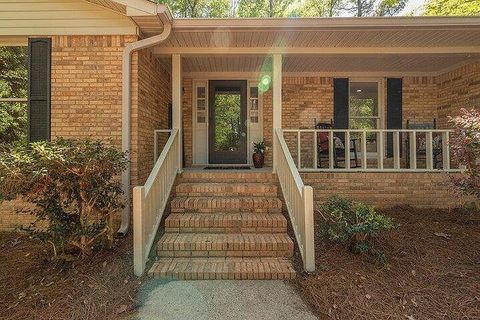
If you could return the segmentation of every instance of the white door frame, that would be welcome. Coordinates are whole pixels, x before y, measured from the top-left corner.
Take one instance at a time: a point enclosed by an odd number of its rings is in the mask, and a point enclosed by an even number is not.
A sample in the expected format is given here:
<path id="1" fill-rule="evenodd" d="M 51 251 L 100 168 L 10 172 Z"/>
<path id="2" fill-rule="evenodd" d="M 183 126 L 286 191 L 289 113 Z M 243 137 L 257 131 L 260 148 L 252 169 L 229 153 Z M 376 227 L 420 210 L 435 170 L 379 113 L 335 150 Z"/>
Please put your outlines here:
<path id="1" fill-rule="evenodd" d="M 250 102 L 250 87 L 257 84 L 257 80 L 253 78 L 248 78 L 246 79 L 235 76 L 228 73 L 212 76 L 207 79 L 203 78 L 193 78 L 192 81 L 192 156 L 192 164 L 195 166 L 204 166 L 209 165 L 208 157 L 206 163 L 199 162 L 197 161 L 198 155 L 197 146 L 195 137 L 197 130 L 197 92 L 196 88 L 199 83 L 205 83 L 206 89 L 206 108 L 207 120 L 206 118 L 207 132 L 206 150 L 208 156 L 209 142 L 208 141 L 208 125 L 209 127 L 208 111 L 209 107 L 208 102 L 208 90 L 209 80 L 238 80 L 247 81 L 247 156 L 247 162 L 244 164 L 236 164 L 236 166 L 241 165 L 252 165 L 251 135 Z M 262 140 L 263 138 L 263 94 L 259 91 L 259 95 L 258 104 L 259 112 L 258 116 L 259 118 L 260 134 Z M 224 165 L 228 167 L 228 164 Z"/>

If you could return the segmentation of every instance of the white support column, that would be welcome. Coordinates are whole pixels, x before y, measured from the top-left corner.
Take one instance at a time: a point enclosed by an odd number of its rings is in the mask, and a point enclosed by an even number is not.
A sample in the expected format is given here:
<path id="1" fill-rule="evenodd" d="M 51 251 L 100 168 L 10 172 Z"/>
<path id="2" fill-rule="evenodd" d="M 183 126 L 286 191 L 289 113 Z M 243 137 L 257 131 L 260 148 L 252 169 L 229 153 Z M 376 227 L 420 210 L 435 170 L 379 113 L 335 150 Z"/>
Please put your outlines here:
<path id="1" fill-rule="evenodd" d="M 272 79 L 273 99 L 273 147 L 274 151 L 278 146 L 276 144 L 275 133 L 276 128 L 282 128 L 282 54 L 273 54 L 273 75 Z M 274 173 L 276 170 L 276 160 L 274 156 L 273 161 L 273 167 Z M 272 153 L 275 154 L 275 151 Z"/>
<path id="2" fill-rule="evenodd" d="M 181 56 L 178 54 L 173 54 L 172 57 L 172 121 L 172 125 L 173 129 L 178 129 L 178 143 L 181 145 L 178 149 L 178 167 L 180 171 L 183 166 L 183 147 L 182 145 L 183 141 L 182 137 L 183 133 L 182 126 L 182 83 L 181 60 Z"/>
<path id="3" fill-rule="evenodd" d="M 449 137 L 449 133 L 450 132 L 446 131 L 442 133 L 442 156 L 443 160 L 442 162 L 443 170 L 450 170 L 450 156 Z"/>
<path id="4" fill-rule="evenodd" d="M 426 168 L 429 170 L 433 170 L 434 166 L 433 159 L 433 138 L 432 131 L 428 131 L 427 133 L 426 131 Z"/>
<path id="5" fill-rule="evenodd" d="M 394 131 L 396 132 L 393 132 L 393 151 L 394 165 L 394 169 L 400 169 L 401 165 L 400 152 L 400 135 L 398 131 Z"/>

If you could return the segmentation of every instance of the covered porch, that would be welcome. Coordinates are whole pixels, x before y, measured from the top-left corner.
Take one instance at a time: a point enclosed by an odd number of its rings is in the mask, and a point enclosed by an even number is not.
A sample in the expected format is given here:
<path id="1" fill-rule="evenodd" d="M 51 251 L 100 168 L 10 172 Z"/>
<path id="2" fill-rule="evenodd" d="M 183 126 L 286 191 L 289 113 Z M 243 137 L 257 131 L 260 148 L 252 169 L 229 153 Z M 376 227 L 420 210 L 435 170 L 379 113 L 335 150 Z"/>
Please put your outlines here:
<path id="1" fill-rule="evenodd" d="M 140 170 L 151 175 L 138 176 L 138 184 L 146 183 L 134 190 L 134 218 L 147 220 L 134 221 L 134 228 L 141 228 L 137 233 L 152 240 L 151 226 L 158 226 L 172 186 L 178 172 L 191 167 L 202 169 L 209 166 L 251 166 L 252 143 L 264 140 L 268 146 L 265 165 L 276 175 L 300 249 L 306 271 L 313 267 L 313 209 L 315 201 L 322 201 L 326 195 L 347 192 L 349 196 L 373 203 L 378 200 L 395 205 L 406 200 L 409 204 L 449 206 L 451 202 L 444 172 L 460 171 L 458 165 L 451 161 L 449 116 L 454 116 L 463 108 L 477 107 L 480 101 L 480 30 L 475 20 L 442 18 L 422 19 L 396 18 L 392 19 L 342 19 L 262 20 L 229 20 L 229 26 L 219 20 L 175 20 L 170 38 L 150 49 L 149 53 L 164 70 L 170 71 L 168 84 L 171 88 L 171 128 L 157 126 L 150 129 L 149 147 L 152 171 Z M 149 161 L 138 162 L 138 167 L 148 166 Z M 145 261 L 143 249 L 137 261 Z"/>
<path id="2" fill-rule="evenodd" d="M 280 129 L 298 169 L 302 171 L 361 170 L 408 170 L 421 171 L 458 169 L 450 160 L 448 117 L 456 115 L 461 108 L 476 107 L 475 75 L 480 57 L 478 30 L 471 19 L 428 18 L 422 19 L 397 18 L 393 19 L 334 19 L 311 19 L 291 20 L 287 25 L 281 18 L 262 21 L 250 19 L 232 19 L 227 27 L 221 20 L 175 20 L 172 36 L 152 49 L 152 53 L 171 74 L 173 114 L 181 110 L 175 127 L 181 128 L 183 147 L 182 163 L 183 167 L 233 164 L 250 165 L 254 142 L 265 140 L 269 148 L 266 153 L 266 166 L 274 167 L 275 130 Z M 230 106 L 230 131 L 217 138 L 216 133 L 227 128 L 215 123 L 224 114 L 215 115 L 215 100 L 218 95 L 225 97 L 225 88 L 237 90 L 230 98 L 238 98 L 238 106 Z M 218 148 L 231 151 L 232 155 L 214 156 Z M 230 146 L 225 140 L 225 135 L 230 135 Z M 228 88 L 236 81 L 237 88 Z"/>

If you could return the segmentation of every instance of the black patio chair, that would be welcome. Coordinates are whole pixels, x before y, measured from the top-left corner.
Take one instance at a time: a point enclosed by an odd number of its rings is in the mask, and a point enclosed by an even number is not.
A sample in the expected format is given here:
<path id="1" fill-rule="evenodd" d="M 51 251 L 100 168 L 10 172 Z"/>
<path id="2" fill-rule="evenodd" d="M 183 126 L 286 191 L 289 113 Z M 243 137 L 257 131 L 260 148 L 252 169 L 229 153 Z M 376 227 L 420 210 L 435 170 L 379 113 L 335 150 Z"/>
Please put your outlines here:
<path id="1" fill-rule="evenodd" d="M 416 158 L 422 160 L 426 160 L 426 135 L 421 133 L 416 133 L 416 144 L 417 148 L 416 153 Z M 438 164 L 442 163 L 442 144 L 441 137 L 435 137 L 433 143 L 432 149 L 433 157 L 433 167 L 436 168 Z M 407 119 L 407 129 L 420 130 L 432 130 L 437 129 L 436 120 L 435 117 L 432 122 L 413 122 Z M 410 135 L 407 135 L 406 142 L 406 162 L 407 166 L 410 166 Z"/>
<path id="2" fill-rule="evenodd" d="M 318 160 L 317 167 L 320 168 L 322 167 L 322 159 L 327 159 L 327 163 L 329 160 L 329 145 L 330 141 L 328 132 L 317 132 L 317 156 Z M 335 144 L 333 157 L 334 163 L 334 167 L 338 169 L 338 162 L 345 162 L 345 142 L 343 138 L 343 147 L 337 147 L 336 143 Z M 358 160 L 356 144 L 356 139 L 350 139 L 349 148 L 350 146 L 350 153 L 353 153 L 353 156 L 350 160 L 355 162 L 355 166 L 352 168 L 358 167 Z M 324 123 L 320 122 L 316 123 L 315 128 L 329 130 L 333 129 L 333 120 L 329 123 Z M 334 135 L 334 140 L 340 138 Z"/>

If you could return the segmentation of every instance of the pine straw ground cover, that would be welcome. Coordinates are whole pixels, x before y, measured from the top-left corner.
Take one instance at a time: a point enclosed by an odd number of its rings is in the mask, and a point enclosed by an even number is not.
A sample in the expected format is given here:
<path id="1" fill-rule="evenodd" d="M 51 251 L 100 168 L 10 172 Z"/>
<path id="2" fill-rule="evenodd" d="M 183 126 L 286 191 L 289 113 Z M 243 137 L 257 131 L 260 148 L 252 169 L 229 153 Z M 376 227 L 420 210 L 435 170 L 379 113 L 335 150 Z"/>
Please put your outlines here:
<path id="1" fill-rule="evenodd" d="M 47 260 L 49 247 L 30 240 L 27 236 L 16 233 L 0 233 L 0 319 L 120 319 L 125 317 L 134 310 L 139 281 L 133 274 L 132 267 L 131 239 L 120 240 L 115 247 L 110 250 L 95 253 L 86 259 L 68 263 L 57 263 Z"/>
<path id="2" fill-rule="evenodd" d="M 329 243 L 316 237 L 316 261 L 317 273 L 309 275 L 299 275 L 293 283 L 305 299 L 321 319 L 394 319 L 413 320 L 436 319 L 480 319 L 480 213 L 468 213 L 460 211 L 422 210 L 405 207 L 399 207 L 378 212 L 392 217 L 400 224 L 398 228 L 380 237 L 377 242 L 377 247 L 385 252 L 388 257 L 388 266 L 383 266 L 367 257 L 355 255 L 346 251 L 343 247 Z M 301 268 L 301 261 L 296 256 L 297 267 Z M 320 217 L 316 216 L 317 231 L 320 223 Z"/>

